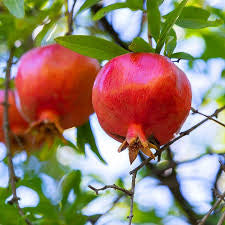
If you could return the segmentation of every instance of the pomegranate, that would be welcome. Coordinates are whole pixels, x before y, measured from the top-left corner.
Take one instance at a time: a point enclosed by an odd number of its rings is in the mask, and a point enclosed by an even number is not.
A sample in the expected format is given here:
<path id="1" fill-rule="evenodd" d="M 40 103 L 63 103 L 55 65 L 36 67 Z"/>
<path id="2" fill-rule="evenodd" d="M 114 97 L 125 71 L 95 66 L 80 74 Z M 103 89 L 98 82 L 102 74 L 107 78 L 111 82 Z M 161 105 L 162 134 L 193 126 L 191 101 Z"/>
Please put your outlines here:
<path id="1" fill-rule="evenodd" d="M 62 133 L 63 129 L 81 125 L 87 121 L 89 116 L 93 111 L 91 99 L 91 91 L 96 76 L 100 68 L 100 66 L 97 60 L 79 54 L 57 44 L 53 44 L 48 46 L 32 49 L 21 57 L 15 82 L 17 93 L 17 103 L 25 119 L 32 123 L 31 127 L 42 132 L 51 130 L 51 131 L 56 130 Z"/>
<path id="2" fill-rule="evenodd" d="M 9 106 L 8 112 L 9 118 L 10 132 L 9 137 L 10 135 L 11 148 L 14 153 L 17 150 L 22 150 L 26 141 L 26 137 L 25 133 L 29 126 L 29 125 L 22 117 L 18 111 L 16 107 L 14 95 L 14 91 L 9 91 L 9 96 L 8 100 Z M 0 140 L 1 142 L 5 142 L 4 136 L 3 125 L 3 119 L 4 107 L 1 103 L 0 108 Z M 0 90 L 0 103 L 4 102 L 4 90 Z"/>
<path id="3" fill-rule="evenodd" d="M 118 151 L 120 152 L 128 147 L 130 161 L 132 164 L 140 150 L 147 155 L 154 158 L 154 154 L 151 152 L 150 148 L 158 149 L 157 145 L 163 145 L 173 138 L 175 133 L 178 132 L 189 113 L 191 105 L 191 86 L 185 74 L 166 57 L 157 54 L 149 53 L 129 53 L 117 57 L 111 60 L 102 68 L 97 77 L 94 84 L 92 96 L 92 100 L 94 108 L 101 126 L 111 137 L 122 143 Z M 156 140 L 153 144 L 148 140 Z"/>

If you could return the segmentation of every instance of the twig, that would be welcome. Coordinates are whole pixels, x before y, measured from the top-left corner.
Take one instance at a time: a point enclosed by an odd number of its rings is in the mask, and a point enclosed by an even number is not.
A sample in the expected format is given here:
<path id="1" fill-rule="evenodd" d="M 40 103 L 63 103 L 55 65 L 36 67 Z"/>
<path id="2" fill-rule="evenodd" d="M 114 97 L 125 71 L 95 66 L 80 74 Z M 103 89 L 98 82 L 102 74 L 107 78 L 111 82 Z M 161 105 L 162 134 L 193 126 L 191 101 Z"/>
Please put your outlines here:
<path id="1" fill-rule="evenodd" d="M 220 166 L 221 164 L 221 168 L 225 173 L 225 164 L 220 160 L 219 159 Z"/>
<path id="2" fill-rule="evenodd" d="M 187 130 L 183 132 L 181 132 L 179 136 L 175 138 L 174 139 L 163 146 L 153 155 L 157 156 L 160 155 L 162 152 L 175 142 L 182 138 L 183 137 L 190 134 L 190 133 L 201 125 L 205 123 L 205 122 L 209 120 L 209 118 L 206 118 Z M 153 158 L 149 157 L 141 163 L 141 164 L 131 171 L 130 170 L 130 174 L 132 174 L 136 172 L 149 162 L 149 161 Z M 220 108 L 216 110 L 215 111 L 214 113 L 209 116 L 210 118 L 215 117 L 222 111 L 225 109 L 225 105 Z"/>
<path id="3" fill-rule="evenodd" d="M 19 205 L 19 199 L 17 195 L 16 188 L 16 183 L 18 180 L 18 179 L 15 174 L 14 165 L 13 165 L 11 148 L 10 143 L 10 135 L 9 121 L 8 110 L 9 106 L 8 101 L 8 93 L 10 82 L 10 78 L 11 68 L 13 63 L 14 51 L 16 49 L 12 48 L 10 51 L 9 59 L 8 59 L 7 63 L 5 81 L 5 88 L 4 103 L 3 122 L 3 127 L 5 142 L 7 150 L 8 156 L 8 165 L 10 177 L 10 180 L 13 198 L 9 201 L 7 202 L 10 204 L 16 204 L 17 207 L 20 215 L 23 217 L 25 216 L 24 212 L 22 210 Z M 25 218 L 25 222 L 29 225 L 33 225 L 32 224 L 29 220 L 30 219 Z"/>
<path id="4" fill-rule="evenodd" d="M 130 215 L 128 217 L 129 221 L 129 225 L 132 225 L 132 220 L 134 216 L 133 212 L 134 202 L 135 187 L 136 183 L 136 178 L 137 172 L 136 172 L 132 174 L 132 185 L 131 189 L 132 195 L 130 197 L 130 203 L 131 201 L 130 208 Z"/>
<path id="5" fill-rule="evenodd" d="M 128 45 L 122 41 L 119 37 L 119 34 L 114 30 L 112 26 L 107 20 L 104 16 L 103 18 L 100 19 L 99 22 L 102 26 L 104 29 L 105 30 L 109 33 L 113 40 L 122 47 L 128 50 Z M 92 6 L 91 8 L 92 12 L 97 13 L 95 12 L 99 11 L 102 7 L 103 6 L 95 4 L 97 5 Z"/>
<path id="6" fill-rule="evenodd" d="M 225 127 L 225 124 L 207 115 L 200 112 L 192 107 L 191 108 L 192 112 L 195 113 L 199 114 L 209 119 L 210 120 L 211 120 L 219 124 L 224 127 Z"/>
<path id="7" fill-rule="evenodd" d="M 221 194 L 215 189 L 214 188 L 214 193 L 217 198 L 218 198 L 217 200 L 212 207 L 208 212 L 201 220 L 198 224 L 198 225 L 202 225 L 205 224 L 206 221 L 211 214 L 217 207 L 222 201 L 225 201 L 225 191 Z M 223 223 L 225 220 L 225 212 L 224 212 L 219 220 L 217 225 L 223 225 Z M 223 165 L 222 161 L 219 161 L 221 165 L 221 169 L 224 170 L 224 163 Z"/>
<path id="8" fill-rule="evenodd" d="M 176 59 L 178 60 L 172 60 L 173 64 L 175 62 L 179 63 L 181 59 L 181 58 Z"/>
<path id="9" fill-rule="evenodd" d="M 213 206 L 208 212 L 201 220 L 198 224 L 199 225 L 203 225 L 211 214 L 217 207 L 222 201 L 225 196 L 225 192 L 224 192 L 219 199 L 215 202 Z"/>
<path id="10" fill-rule="evenodd" d="M 98 195 L 100 191 L 108 189 L 113 189 L 121 191 L 130 197 L 130 203 L 131 201 L 130 208 L 130 213 L 128 217 L 127 217 L 129 220 L 129 225 L 133 224 L 132 223 L 132 220 L 134 215 L 133 214 L 134 198 L 135 189 L 136 179 L 136 174 L 138 173 L 134 173 L 133 175 L 132 173 L 132 182 L 131 189 L 130 191 L 123 188 L 119 187 L 116 185 L 115 184 L 111 185 L 105 185 L 104 187 L 100 188 L 96 188 L 90 185 L 87 186 L 94 191 L 95 191 L 96 195 Z"/>
<path id="11" fill-rule="evenodd" d="M 66 2 L 66 9 L 67 7 L 66 11 L 67 19 L 68 30 L 66 34 L 64 35 L 71 35 L 73 31 L 73 14 L 76 2 L 76 0 L 73 0 L 73 4 L 70 13 L 69 11 L 68 4 L 67 0 L 65 0 Z"/>
<path id="12" fill-rule="evenodd" d="M 100 188 L 96 188 L 91 185 L 88 185 L 89 188 L 96 192 L 96 196 L 97 195 L 100 193 L 98 192 L 104 190 L 109 189 L 111 189 L 109 188 L 121 191 L 125 193 L 126 195 L 131 196 L 132 194 L 132 192 L 118 186 L 114 184 L 112 185 L 105 185 L 104 187 Z"/>

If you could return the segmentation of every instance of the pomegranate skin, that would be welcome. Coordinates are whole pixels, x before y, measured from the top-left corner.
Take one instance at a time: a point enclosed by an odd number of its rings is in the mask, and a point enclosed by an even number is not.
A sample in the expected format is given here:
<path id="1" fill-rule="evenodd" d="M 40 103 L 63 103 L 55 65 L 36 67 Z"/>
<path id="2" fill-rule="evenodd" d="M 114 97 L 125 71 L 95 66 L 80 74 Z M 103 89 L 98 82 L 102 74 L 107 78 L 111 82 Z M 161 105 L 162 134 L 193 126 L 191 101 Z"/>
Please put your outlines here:
<path id="1" fill-rule="evenodd" d="M 91 101 L 91 91 L 94 80 L 100 68 L 100 66 L 97 60 L 81 55 L 57 44 L 53 44 L 46 46 L 33 49 L 22 56 L 15 81 L 17 93 L 17 102 L 22 113 L 25 119 L 30 122 L 48 122 L 55 123 L 58 128 L 60 127 L 64 129 L 81 125 L 88 120 L 89 115 L 93 112 L 93 109 Z"/>
<path id="2" fill-rule="evenodd" d="M 131 145 L 135 144 L 146 154 L 154 158 L 153 154 L 145 149 L 153 147 L 146 141 L 153 136 L 161 146 L 173 138 L 175 133 L 179 131 L 190 111 L 192 94 L 190 84 L 185 74 L 174 64 L 166 57 L 157 54 L 149 53 L 129 53 L 117 57 L 109 61 L 100 71 L 95 81 L 92 94 L 92 100 L 94 108 L 101 126 L 111 137 L 123 143 L 119 150 L 121 151 L 128 147 L 130 151 L 136 151 L 132 156 L 130 152 L 131 163 L 136 157 L 139 150 L 135 149 Z M 141 141 L 137 143 L 137 137 Z"/>

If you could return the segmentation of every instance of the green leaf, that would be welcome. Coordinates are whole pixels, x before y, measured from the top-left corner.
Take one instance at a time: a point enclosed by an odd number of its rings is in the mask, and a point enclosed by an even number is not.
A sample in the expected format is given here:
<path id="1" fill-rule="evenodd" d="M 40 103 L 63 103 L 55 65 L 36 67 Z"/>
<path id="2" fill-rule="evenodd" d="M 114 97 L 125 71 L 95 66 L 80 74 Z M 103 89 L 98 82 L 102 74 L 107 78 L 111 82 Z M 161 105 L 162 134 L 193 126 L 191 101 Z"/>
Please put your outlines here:
<path id="1" fill-rule="evenodd" d="M 139 208 L 138 204 L 135 203 L 134 206 L 134 212 L 135 218 L 134 216 L 133 222 L 136 224 L 143 224 L 147 223 L 148 224 L 150 220 L 151 222 L 151 224 L 163 225 L 162 218 L 158 217 L 154 209 L 150 209 L 147 211 L 143 211 Z"/>
<path id="2" fill-rule="evenodd" d="M 140 37 L 137 37 L 137 39 L 136 37 L 128 47 L 131 51 L 136 52 L 154 52 L 154 50 L 145 40 Z"/>
<path id="3" fill-rule="evenodd" d="M 147 8 L 148 26 L 148 32 L 155 40 L 157 43 L 160 34 L 161 18 L 159 9 L 158 0 L 147 0 Z"/>
<path id="4" fill-rule="evenodd" d="M 225 68 L 221 73 L 221 78 L 225 78 Z"/>
<path id="5" fill-rule="evenodd" d="M 204 38 L 205 44 L 205 50 L 202 56 L 200 57 L 203 58 L 205 60 L 207 60 L 211 58 L 218 58 L 216 57 L 224 58 L 225 60 L 225 50 L 224 52 L 225 46 L 225 34 L 222 32 L 214 32 L 212 33 L 203 33 L 202 36 Z"/>
<path id="6" fill-rule="evenodd" d="M 123 8 L 129 8 L 129 4 L 126 3 L 128 2 L 121 2 L 123 3 L 118 3 L 112 4 L 100 9 L 93 17 L 93 20 L 96 21 L 100 19 L 105 16 L 108 12 L 118 9 Z"/>
<path id="7" fill-rule="evenodd" d="M 181 27 L 185 28 L 194 29 L 199 29 L 212 26 L 219 26 L 219 25 L 223 24 L 223 20 L 220 20 L 218 19 L 214 21 L 208 21 L 208 17 L 210 16 L 210 13 L 207 11 L 203 9 L 197 7 L 191 6 L 187 7 L 185 7 L 182 12 L 182 13 L 178 19 L 177 18 L 176 24 Z"/>
<path id="8" fill-rule="evenodd" d="M 165 1 L 163 0 L 158 0 L 158 2 L 159 6 Z"/>
<path id="9" fill-rule="evenodd" d="M 176 41 L 173 36 L 168 36 L 166 39 L 165 44 L 165 48 L 164 55 L 167 55 L 169 58 L 170 56 L 173 52 L 176 46 Z"/>
<path id="10" fill-rule="evenodd" d="M 170 56 L 173 52 L 175 48 L 177 43 L 177 38 L 176 33 L 172 28 L 169 33 L 169 37 L 168 35 L 165 42 L 165 48 L 164 55 L 167 55 L 169 58 Z"/>
<path id="11" fill-rule="evenodd" d="M 165 24 L 161 32 L 158 42 L 157 41 L 156 53 L 160 53 L 160 52 L 169 33 L 171 29 L 176 22 L 186 4 L 188 0 L 182 0 L 182 1 L 178 6 L 167 18 L 165 22 Z"/>
<path id="12" fill-rule="evenodd" d="M 73 208 L 73 209 L 80 210 L 83 208 L 89 203 L 97 197 L 96 194 L 85 192 L 87 193 L 82 193 L 82 194 L 77 196 L 77 198 L 74 203 Z"/>
<path id="13" fill-rule="evenodd" d="M 126 1 L 128 5 L 128 7 L 132 10 L 142 10 L 143 8 L 143 0 L 128 0 Z"/>
<path id="14" fill-rule="evenodd" d="M 177 22 L 177 25 L 184 28 L 195 29 L 199 29 L 208 27 L 212 27 L 219 26 L 223 24 L 223 20 L 217 19 L 214 21 L 205 21 L 198 19 L 182 19 Z"/>
<path id="15" fill-rule="evenodd" d="M 82 11 L 91 7 L 100 1 L 101 0 L 88 0 L 84 1 L 84 2 L 82 6 L 81 6 L 77 14 L 81 13 Z"/>
<path id="16" fill-rule="evenodd" d="M 53 25 L 55 25 L 55 21 L 51 21 L 50 23 L 46 24 L 43 28 L 38 34 L 35 39 L 35 45 L 36 47 L 41 46 L 43 40 L 48 31 L 52 28 Z"/>
<path id="17" fill-rule="evenodd" d="M 194 57 L 191 55 L 187 53 L 183 52 L 175 52 L 177 53 L 172 53 L 174 54 L 170 55 L 170 58 L 184 59 L 189 60 L 194 60 Z"/>
<path id="18" fill-rule="evenodd" d="M 23 18 L 24 16 L 24 0 L 3 0 L 4 5 L 9 9 L 10 13 L 14 15 L 15 17 L 19 18 Z"/>
<path id="19" fill-rule="evenodd" d="M 79 35 L 71 35 L 69 36 L 59 37 L 55 39 L 58 43 L 80 54 L 81 54 L 94 58 L 101 60 L 108 60 L 120 55 L 128 53 L 128 51 L 116 44 L 110 41 L 97 37 L 93 36 Z"/>
<path id="20" fill-rule="evenodd" d="M 50 8 L 45 11 L 47 11 L 47 15 L 46 15 L 50 21 L 48 22 L 50 23 L 45 24 L 43 28 L 38 34 L 35 39 L 35 46 L 40 46 L 44 44 L 42 42 L 46 35 L 47 33 L 48 35 L 49 30 L 55 26 L 57 20 L 61 17 L 61 12 L 62 4 L 59 0 L 58 2 L 56 1 Z"/>
<path id="21" fill-rule="evenodd" d="M 61 190 L 62 196 L 62 201 L 61 199 L 62 206 L 65 206 L 66 202 L 67 202 L 68 196 L 71 190 L 73 189 L 76 194 L 79 194 L 80 190 L 81 177 L 81 173 L 82 172 L 73 170 L 68 174 L 64 176 L 63 177 L 60 182 L 59 186 L 59 190 Z"/>
<path id="22" fill-rule="evenodd" d="M 83 153 L 85 150 L 85 144 L 89 144 L 89 145 L 91 149 L 98 157 L 102 162 L 106 164 L 106 163 L 100 154 L 96 144 L 95 141 L 95 139 L 91 129 L 90 122 L 88 122 L 83 125 L 77 128 L 77 142 L 78 148 L 82 149 Z"/>

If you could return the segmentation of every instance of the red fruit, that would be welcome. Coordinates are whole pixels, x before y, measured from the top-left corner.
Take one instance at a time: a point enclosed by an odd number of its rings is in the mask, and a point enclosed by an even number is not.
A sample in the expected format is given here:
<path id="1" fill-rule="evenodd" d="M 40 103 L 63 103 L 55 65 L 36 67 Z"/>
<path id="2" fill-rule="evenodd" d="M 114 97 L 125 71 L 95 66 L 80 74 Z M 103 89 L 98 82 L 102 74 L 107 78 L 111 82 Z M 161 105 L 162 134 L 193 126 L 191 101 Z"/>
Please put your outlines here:
<path id="1" fill-rule="evenodd" d="M 94 84 L 93 91 L 92 100 L 94 108 L 102 128 L 113 138 L 123 143 L 119 148 L 119 152 L 129 147 L 129 154 L 131 164 L 137 156 L 139 150 L 142 150 L 145 154 L 154 158 L 154 154 L 150 151 L 150 147 L 156 148 L 157 147 L 148 141 L 152 139 L 157 140 L 158 144 L 163 145 L 173 138 L 175 133 L 178 132 L 189 113 L 191 105 L 191 86 L 185 74 L 166 57 L 157 54 L 147 53 L 129 53 L 110 60 L 101 70 L 98 75 Z"/>
<path id="2" fill-rule="evenodd" d="M 23 145 L 24 143 L 25 137 L 25 133 L 29 126 L 29 125 L 22 117 L 18 111 L 16 107 L 14 95 L 14 91 L 9 91 L 8 101 L 9 105 L 8 111 L 10 130 L 10 135 L 9 133 L 11 145 L 12 150 L 15 151 L 23 148 L 24 147 L 19 144 Z M 1 142 L 5 142 L 3 127 L 3 119 L 4 107 L 1 103 L 0 108 L 0 140 Z M 4 90 L 0 90 L 0 102 L 3 103 L 4 101 Z"/>
<path id="3" fill-rule="evenodd" d="M 88 120 L 89 115 L 93 112 L 93 109 L 91 101 L 91 90 L 96 76 L 100 68 L 98 61 L 94 59 L 81 55 L 61 46 L 57 44 L 54 44 L 43 47 L 36 48 L 28 52 L 21 58 L 20 63 L 15 81 L 19 102 L 19 106 L 24 116 L 28 121 L 33 122 L 33 126 L 47 126 L 48 128 L 52 128 L 52 123 L 60 131 L 63 129 L 81 125 Z"/>

